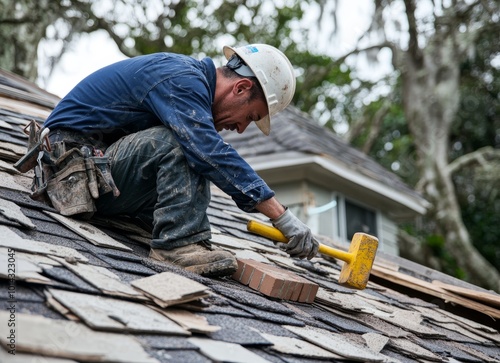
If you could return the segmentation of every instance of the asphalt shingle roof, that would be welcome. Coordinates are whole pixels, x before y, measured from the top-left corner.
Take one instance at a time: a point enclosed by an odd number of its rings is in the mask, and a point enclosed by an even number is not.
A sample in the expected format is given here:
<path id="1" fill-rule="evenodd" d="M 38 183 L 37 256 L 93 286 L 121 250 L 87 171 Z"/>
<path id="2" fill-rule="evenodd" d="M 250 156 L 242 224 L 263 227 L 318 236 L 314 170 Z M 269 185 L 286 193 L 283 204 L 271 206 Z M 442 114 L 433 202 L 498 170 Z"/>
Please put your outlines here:
<path id="1" fill-rule="evenodd" d="M 123 218 L 90 220 L 91 226 L 69 227 L 53 214 L 55 210 L 30 198 L 30 177 L 16 172 L 11 165 L 23 155 L 27 139 L 21 131 L 31 118 L 42 122 L 56 101 L 54 97 L 26 81 L 2 71 L 0 75 L 0 291 L 0 362 L 170 362 L 343 362 L 348 361 L 383 362 L 500 362 L 500 338 L 497 321 L 500 317 L 500 296 L 400 258 L 378 254 L 368 287 L 362 291 L 352 290 L 338 284 L 337 279 L 342 262 L 319 257 L 307 262 L 289 258 L 270 241 L 246 232 L 246 219 L 260 216 L 243 214 L 225 194 L 214 188 L 208 213 L 213 229 L 214 243 L 246 258 L 255 257 L 317 283 L 320 289 L 314 303 L 308 304 L 271 299 L 229 278 L 210 279 L 149 259 L 148 233 Z M 141 288 L 148 288 L 147 279 L 164 273 L 170 286 L 151 285 L 153 293 L 164 294 L 166 299 L 190 300 L 186 303 L 162 307 Z M 10 279 L 8 267 L 12 260 L 15 265 L 15 280 Z M 93 232 L 94 238 L 77 233 L 79 227 Z M 105 244 L 112 238 L 113 246 Z M 324 147 L 316 145 L 318 153 Z"/>

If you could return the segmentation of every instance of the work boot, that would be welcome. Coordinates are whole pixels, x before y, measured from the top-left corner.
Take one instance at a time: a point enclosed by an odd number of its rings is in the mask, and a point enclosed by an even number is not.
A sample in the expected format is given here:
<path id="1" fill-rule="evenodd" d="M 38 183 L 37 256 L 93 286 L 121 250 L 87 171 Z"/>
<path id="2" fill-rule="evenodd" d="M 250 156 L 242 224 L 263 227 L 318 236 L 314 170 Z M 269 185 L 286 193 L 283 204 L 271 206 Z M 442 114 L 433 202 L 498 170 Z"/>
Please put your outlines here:
<path id="1" fill-rule="evenodd" d="M 220 249 L 216 249 L 207 241 L 202 241 L 197 243 L 169 250 L 151 248 L 150 257 L 156 260 L 169 262 L 185 269 L 203 276 L 216 277 L 231 275 L 236 271 L 238 267 L 236 259 L 232 253 Z"/>

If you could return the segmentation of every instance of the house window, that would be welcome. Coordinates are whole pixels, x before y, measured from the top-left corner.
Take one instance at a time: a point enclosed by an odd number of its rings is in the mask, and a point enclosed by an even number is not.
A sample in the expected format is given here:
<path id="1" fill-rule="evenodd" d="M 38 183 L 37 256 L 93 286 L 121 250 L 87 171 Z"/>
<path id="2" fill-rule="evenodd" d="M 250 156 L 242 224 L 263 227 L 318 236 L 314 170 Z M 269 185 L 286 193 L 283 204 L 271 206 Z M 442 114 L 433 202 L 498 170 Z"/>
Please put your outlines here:
<path id="1" fill-rule="evenodd" d="M 351 202 L 345 199 L 345 204 L 346 236 L 348 241 L 352 240 L 353 235 L 358 232 L 366 233 L 372 235 L 377 235 L 376 222 L 376 216 L 375 212 L 367 209 Z"/>

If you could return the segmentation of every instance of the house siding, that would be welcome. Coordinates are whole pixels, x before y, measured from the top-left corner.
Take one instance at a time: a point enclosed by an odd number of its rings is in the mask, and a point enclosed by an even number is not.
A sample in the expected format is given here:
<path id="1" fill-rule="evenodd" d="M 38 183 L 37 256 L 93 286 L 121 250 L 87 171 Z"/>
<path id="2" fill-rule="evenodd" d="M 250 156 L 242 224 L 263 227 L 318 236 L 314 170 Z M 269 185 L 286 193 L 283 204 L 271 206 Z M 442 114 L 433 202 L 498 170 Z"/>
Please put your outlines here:
<path id="1" fill-rule="evenodd" d="M 379 214 L 379 250 L 384 252 L 388 254 L 399 256 L 399 249 L 397 240 L 397 236 L 398 228 L 397 224 L 390 219 L 387 215 L 383 214 Z"/>
<path id="2" fill-rule="evenodd" d="M 345 237 L 345 209 L 343 205 L 345 199 L 343 195 L 306 181 L 297 181 L 294 182 L 271 185 L 280 201 L 291 209 L 293 213 L 310 227 L 313 233 L 329 237 L 343 244 L 348 247 L 350 243 Z M 397 224 L 379 210 L 360 201 L 349 198 L 349 200 L 360 204 L 367 208 L 375 211 L 377 220 L 377 236 L 379 240 L 379 250 L 392 255 L 399 255 L 399 250 L 397 242 Z M 311 208 L 323 206 L 334 200 L 337 200 L 337 205 L 318 214 L 306 215 L 307 208 Z"/>

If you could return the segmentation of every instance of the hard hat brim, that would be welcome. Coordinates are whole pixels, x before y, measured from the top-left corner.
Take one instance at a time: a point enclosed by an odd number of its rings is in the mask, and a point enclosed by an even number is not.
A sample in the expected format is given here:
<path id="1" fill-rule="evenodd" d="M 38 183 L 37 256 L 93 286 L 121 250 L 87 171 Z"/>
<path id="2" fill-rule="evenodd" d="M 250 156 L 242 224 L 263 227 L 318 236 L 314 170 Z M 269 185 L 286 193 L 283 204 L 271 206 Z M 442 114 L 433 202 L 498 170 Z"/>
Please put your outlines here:
<path id="1" fill-rule="evenodd" d="M 258 128 L 267 136 L 270 134 L 271 129 L 270 118 L 270 114 L 271 110 L 267 101 L 268 97 L 267 98 L 266 90 L 264 86 L 261 82 L 257 76 L 257 79 L 263 90 L 265 95 L 265 99 L 268 110 L 268 114 L 261 119 L 255 122 Z M 244 58 L 235 48 L 228 46 L 223 46 L 223 53 L 227 60 L 235 53 L 243 59 Z M 251 65 L 246 65 L 256 74 L 256 70 L 252 69 Z"/>
<path id="2" fill-rule="evenodd" d="M 260 130 L 267 136 L 269 135 L 271 130 L 270 123 L 270 117 L 271 116 L 267 115 L 260 120 L 255 122 L 255 123 Z"/>

